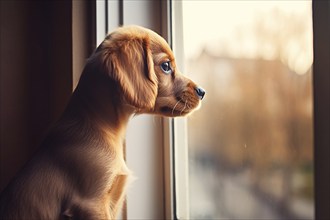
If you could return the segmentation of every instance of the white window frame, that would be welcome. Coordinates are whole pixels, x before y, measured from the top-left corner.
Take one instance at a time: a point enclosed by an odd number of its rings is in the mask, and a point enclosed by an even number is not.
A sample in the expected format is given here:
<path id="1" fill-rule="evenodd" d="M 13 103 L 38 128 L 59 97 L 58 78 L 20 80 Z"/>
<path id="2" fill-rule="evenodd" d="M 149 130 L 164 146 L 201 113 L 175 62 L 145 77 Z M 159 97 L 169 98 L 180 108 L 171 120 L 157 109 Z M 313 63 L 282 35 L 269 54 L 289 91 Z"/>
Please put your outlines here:
<path id="1" fill-rule="evenodd" d="M 172 146 L 174 153 L 174 172 L 175 178 L 174 182 L 175 186 L 175 219 L 190 219 L 189 212 L 190 214 L 189 205 L 189 170 L 188 163 L 189 159 L 188 154 L 188 145 L 187 122 L 187 118 L 183 117 L 184 118 L 175 118 L 173 121 L 173 140 L 174 147 Z M 183 74 L 185 73 L 184 64 L 183 31 L 182 5 L 182 1 L 172 1 L 171 9 L 172 13 L 172 20 L 176 24 L 171 24 L 172 28 L 172 48 L 176 59 L 176 63 L 180 70 Z"/>

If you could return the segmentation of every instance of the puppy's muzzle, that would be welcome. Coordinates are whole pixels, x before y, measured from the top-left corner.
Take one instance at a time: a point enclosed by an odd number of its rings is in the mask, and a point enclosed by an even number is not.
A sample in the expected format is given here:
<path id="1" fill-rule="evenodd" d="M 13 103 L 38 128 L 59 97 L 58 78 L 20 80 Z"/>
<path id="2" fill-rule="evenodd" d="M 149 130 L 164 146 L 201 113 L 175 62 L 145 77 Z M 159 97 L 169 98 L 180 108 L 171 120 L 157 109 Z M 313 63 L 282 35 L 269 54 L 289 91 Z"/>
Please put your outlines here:
<path id="1" fill-rule="evenodd" d="M 195 90 L 197 95 L 200 100 L 202 100 L 204 97 L 206 93 L 204 89 L 200 87 L 196 87 Z"/>

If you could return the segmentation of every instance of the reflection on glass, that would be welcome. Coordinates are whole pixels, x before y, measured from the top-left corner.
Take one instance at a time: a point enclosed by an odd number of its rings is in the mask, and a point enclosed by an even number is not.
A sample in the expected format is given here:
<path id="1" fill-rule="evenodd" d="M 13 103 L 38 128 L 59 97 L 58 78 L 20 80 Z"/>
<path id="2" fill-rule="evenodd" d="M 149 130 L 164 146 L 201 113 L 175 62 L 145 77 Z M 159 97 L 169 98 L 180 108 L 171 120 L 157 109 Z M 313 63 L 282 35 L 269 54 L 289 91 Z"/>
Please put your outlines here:
<path id="1" fill-rule="evenodd" d="M 314 219 L 313 180 L 313 137 L 311 71 L 312 59 L 312 34 L 311 1 L 242 1 L 183 1 L 183 22 L 185 58 L 185 72 L 206 89 L 207 93 L 201 109 L 188 118 L 188 127 L 190 191 L 190 218 L 195 219 Z"/>

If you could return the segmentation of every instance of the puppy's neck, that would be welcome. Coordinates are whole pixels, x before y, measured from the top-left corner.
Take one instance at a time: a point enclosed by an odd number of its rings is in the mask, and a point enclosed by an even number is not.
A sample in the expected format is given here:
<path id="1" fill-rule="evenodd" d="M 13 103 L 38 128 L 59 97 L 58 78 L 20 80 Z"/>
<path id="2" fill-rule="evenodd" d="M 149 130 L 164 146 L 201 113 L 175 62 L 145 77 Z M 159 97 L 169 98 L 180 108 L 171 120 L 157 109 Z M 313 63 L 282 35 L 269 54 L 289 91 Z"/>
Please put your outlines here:
<path id="1" fill-rule="evenodd" d="M 125 100 L 122 99 L 121 91 L 115 82 L 105 76 L 95 75 L 100 73 L 85 73 L 81 78 L 69 104 L 68 111 L 70 115 L 76 115 L 81 120 L 86 121 L 89 126 L 91 126 L 99 132 L 103 132 L 104 136 L 111 145 L 121 145 L 125 137 L 127 125 L 129 120 L 134 114 L 136 110 L 133 106 L 127 104 Z"/>

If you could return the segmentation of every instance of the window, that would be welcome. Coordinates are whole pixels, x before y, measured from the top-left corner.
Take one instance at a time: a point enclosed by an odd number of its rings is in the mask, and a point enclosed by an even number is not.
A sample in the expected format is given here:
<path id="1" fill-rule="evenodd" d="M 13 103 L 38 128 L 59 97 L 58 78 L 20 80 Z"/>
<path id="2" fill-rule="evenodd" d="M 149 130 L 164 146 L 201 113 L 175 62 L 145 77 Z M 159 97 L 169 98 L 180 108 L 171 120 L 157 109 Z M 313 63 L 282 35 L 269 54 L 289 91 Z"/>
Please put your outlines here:
<path id="1" fill-rule="evenodd" d="M 98 43 L 105 33 L 123 24 L 137 24 L 150 28 L 163 35 L 172 44 L 178 65 L 182 71 L 206 89 L 207 93 L 201 109 L 187 119 L 166 119 L 150 116 L 137 116 L 129 125 L 127 136 L 127 163 L 138 178 L 128 192 L 126 210 L 123 214 L 122 219 L 192 219 L 247 218 L 256 219 L 294 217 L 311 219 L 321 205 L 325 217 L 328 201 L 320 189 L 327 189 L 329 182 L 327 148 L 329 127 L 319 129 L 315 135 L 323 138 L 317 156 L 316 167 L 321 168 L 314 184 L 313 177 L 313 112 L 318 110 L 312 108 L 312 77 L 310 68 L 313 60 L 312 54 L 311 1 L 255 1 L 142 1 L 96 0 Z M 323 92 L 329 80 L 322 81 L 322 76 L 313 82 L 319 85 L 318 94 L 319 111 L 328 109 L 328 93 Z M 328 21 L 324 11 L 330 5 L 317 2 L 322 9 L 322 13 L 313 13 L 319 21 Z M 329 24 L 320 22 L 318 33 L 323 32 Z M 322 70 L 328 70 L 327 63 L 329 59 L 325 55 Z M 322 37 L 319 46 L 328 45 Z M 314 200 L 314 189 L 320 200 Z M 322 124 L 322 114 L 317 119 Z M 316 190 L 313 185 L 319 186 Z"/>
<path id="2" fill-rule="evenodd" d="M 177 198 L 177 217 L 196 219 L 247 219 L 314 219 L 313 129 L 312 64 L 313 60 L 312 35 L 312 1 L 273 1 L 269 2 L 251 1 L 173 1 L 174 48 L 175 52 L 185 50 L 183 54 L 177 53 L 176 57 L 184 63 L 184 72 L 206 89 L 207 93 L 201 109 L 186 120 L 175 120 L 175 143 L 180 143 L 175 148 L 177 178 L 176 182 Z"/>

